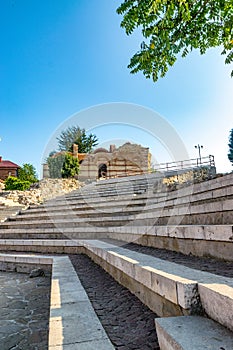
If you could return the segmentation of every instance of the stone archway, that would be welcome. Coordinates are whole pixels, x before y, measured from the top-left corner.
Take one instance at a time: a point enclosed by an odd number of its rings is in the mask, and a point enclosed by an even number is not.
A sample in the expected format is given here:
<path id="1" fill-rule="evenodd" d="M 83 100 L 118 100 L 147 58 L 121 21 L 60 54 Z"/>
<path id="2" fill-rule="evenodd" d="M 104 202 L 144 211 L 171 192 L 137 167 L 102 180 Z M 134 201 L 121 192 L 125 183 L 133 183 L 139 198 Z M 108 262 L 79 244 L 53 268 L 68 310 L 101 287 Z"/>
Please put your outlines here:
<path id="1" fill-rule="evenodd" d="M 106 177 L 107 175 L 107 165 L 103 163 L 99 165 L 98 170 L 98 178 Z"/>

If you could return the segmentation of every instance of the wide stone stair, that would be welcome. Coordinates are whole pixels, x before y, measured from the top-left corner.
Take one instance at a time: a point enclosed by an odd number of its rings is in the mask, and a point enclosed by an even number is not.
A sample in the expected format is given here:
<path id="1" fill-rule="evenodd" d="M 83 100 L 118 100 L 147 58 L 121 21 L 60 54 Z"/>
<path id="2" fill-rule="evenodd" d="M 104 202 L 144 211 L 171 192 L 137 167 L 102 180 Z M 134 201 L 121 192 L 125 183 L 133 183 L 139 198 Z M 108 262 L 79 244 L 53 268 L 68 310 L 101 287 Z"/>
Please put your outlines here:
<path id="1" fill-rule="evenodd" d="M 62 239 L 109 238 L 118 239 L 129 242 L 134 241 L 140 244 L 180 251 L 186 254 L 202 255 L 212 255 L 219 258 L 233 259 L 231 251 L 233 212 L 233 197 L 232 174 L 206 182 L 189 186 L 176 191 L 162 191 L 156 186 L 151 186 L 152 180 L 147 177 L 138 177 L 136 185 L 133 182 L 137 180 L 126 179 L 102 181 L 86 186 L 82 189 L 47 202 L 39 207 L 31 206 L 28 210 L 19 212 L 17 216 L 11 217 L 0 225 L 0 239 Z M 138 193 L 143 187 L 146 191 Z M 198 246 L 201 239 L 203 246 Z"/>
<path id="2" fill-rule="evenodd" d="M 162 318 L 155 321 L 161 350 L 181 349 L 188 350 L 204 349 L 233 350 L 233 279 L 186 267 L 180 264 L 160 259 L 125 248 L 121 242 L 134 242 L 141 245 L 181 252 L 187 255 L 208 256 L 217 259 L 233 260 L 233 228 L 233 174 L 228 175 L 205 182 L 184 187 L 174 191 L 165 191 L 154 174 L 146 176 L 107 180 L 88 185 L 81 189 L 47 202 L 40 206 L 33 206 L 0 224 L 0 250 L 7 251 L 57 253 L 85 253 L 100 265 L 118 281 L 126 287 Z"/>

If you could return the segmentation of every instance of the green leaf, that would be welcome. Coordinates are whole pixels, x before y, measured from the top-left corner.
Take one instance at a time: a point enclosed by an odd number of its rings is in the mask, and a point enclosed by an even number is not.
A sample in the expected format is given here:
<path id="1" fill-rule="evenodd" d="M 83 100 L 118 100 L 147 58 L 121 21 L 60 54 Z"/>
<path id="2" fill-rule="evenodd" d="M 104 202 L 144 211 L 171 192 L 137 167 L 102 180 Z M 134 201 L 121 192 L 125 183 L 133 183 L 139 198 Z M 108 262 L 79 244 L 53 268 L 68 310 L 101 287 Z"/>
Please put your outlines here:
<path id="1" fill-rule="evenodd" d="M 212 47 L 221 46 L 225 47 L 221 54 L 227 55 L 225 61 L 226 65 L 232 63 L 233 36 L 233 0 L 176 0 L 172 1 L 164 0 L 125 0 L 117 10 L 117 13 L 123 16 L 121 25 L 129 36 L 138 28 L 140 28 L 143 36 L 146 40 L 142 42 L 140 51 L 133 56 L 128 67 L 131 69 L 131 73 L 143 72 L 146 78 L 151 78 L 155 81 L 166 75 L 169 66 L 173 65 L 180 54 L 185 58 L 192 49 L 198 49 L 201 54 L 205 54 L 208 49 Z"/>

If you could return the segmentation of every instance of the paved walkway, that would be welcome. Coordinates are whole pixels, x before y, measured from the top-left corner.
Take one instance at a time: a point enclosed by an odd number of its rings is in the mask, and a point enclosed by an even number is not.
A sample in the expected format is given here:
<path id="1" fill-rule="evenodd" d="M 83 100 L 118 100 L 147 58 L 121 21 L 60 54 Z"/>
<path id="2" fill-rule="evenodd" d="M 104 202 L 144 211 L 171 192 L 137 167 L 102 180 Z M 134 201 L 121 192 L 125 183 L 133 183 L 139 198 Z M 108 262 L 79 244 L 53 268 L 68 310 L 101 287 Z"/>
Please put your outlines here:
<path id="1" fill-rule="evenodd" d="M 16 273 L 0 272 L 0 350 L 44 350 L 48 348 L 48 333 L 49 317 L 50 295 L 50 277 L 45 277 L 29 278 L 29 274 Z"/>

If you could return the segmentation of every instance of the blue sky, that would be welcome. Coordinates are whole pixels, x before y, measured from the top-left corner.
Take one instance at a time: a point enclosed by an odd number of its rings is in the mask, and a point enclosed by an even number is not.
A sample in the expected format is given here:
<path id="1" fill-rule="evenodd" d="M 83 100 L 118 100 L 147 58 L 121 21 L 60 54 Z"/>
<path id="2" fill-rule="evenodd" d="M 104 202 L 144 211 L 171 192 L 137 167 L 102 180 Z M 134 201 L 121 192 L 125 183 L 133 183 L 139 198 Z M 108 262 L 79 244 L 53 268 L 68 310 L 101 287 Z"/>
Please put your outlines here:
<path id="1" fill-rule="evenodd" d="M 183 142 L 190 157 L 197 157 L 197 152 L 193 145 L 198 143 L 204 146 L 203 155 L 213 154 L 216 158 L 217 171 L 230 172 L 232 168 L 227 158 L 229 132 L 233 126 L 232 109 L 233 81 L 230 77 L 230 67 L 224 65 L 224 59 L 219 53 L 221 49 L 213 49 L 201 57 L 196 51 L 185 59 L 180 59 L 164 78 L 157 83 L 145 79 L 142 74 L 131 75 L 127 67 L 131 55 L 140 47 L 140 32 L 128 37 L 120 27 L 121 17 L 115 13 L 121 1 L 111 0 L 91 1 L 79 0 L 1 0 L 0 5 L 0 43 L 1 47 L 0 68 L 0 155 L 19 164 L 28 162 L 34 164 L 39 172 L 46 148 L 56 130 L 71 116 L 92 106 L 115 102 L 120 102 L 141 105 L 157 112 L 174 128 Z M 161 146 L 146 134 L 135 132 L 134 128 L 106 126 L 95 130 L 101 144 L 111 140 L 132 140 L 149 147 L 157 160 L 166 162 L 170 160 L 168 154 L 162 150 Z M 82 127 L 87 127 L 86 120 L 77 116 L 77 123 Z M 114 117 L 109 115 L 109 122 L 113 123 Z"/>

